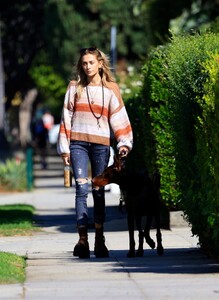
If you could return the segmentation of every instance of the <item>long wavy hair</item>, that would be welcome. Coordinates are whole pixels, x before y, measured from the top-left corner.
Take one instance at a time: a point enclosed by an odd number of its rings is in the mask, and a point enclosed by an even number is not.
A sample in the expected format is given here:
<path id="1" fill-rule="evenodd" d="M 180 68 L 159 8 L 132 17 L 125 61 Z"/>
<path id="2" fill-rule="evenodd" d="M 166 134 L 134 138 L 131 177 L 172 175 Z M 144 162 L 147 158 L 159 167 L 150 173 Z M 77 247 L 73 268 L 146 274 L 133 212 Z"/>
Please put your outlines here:
<path id="1" fill-rule="evenodd" d="M 85 86 L 88 84 L 87 80 L 87 76 L 84 71 L 82 65 L 82 60 L 83 56 L 87 54 L 91 54 L 95 55 L 98 61 L 102 61 L 102 66 L 99 70 L 100 78 L 101 76 L 102 83 L 105 87 L 107 84 L 107 82 L 114 82 L 116 81 L 112 72 L 111 72 L 109 59 L 108 56 L 101 51 L 97 48 L 93 47 L 95 48 L 89 48 L 85 49 L 81 52 L 80 57 L 77 63 L 76 67 L 77 77 L 78 77 L 77 82 L 77 96 L 79 99 L 81 95 Z"/>

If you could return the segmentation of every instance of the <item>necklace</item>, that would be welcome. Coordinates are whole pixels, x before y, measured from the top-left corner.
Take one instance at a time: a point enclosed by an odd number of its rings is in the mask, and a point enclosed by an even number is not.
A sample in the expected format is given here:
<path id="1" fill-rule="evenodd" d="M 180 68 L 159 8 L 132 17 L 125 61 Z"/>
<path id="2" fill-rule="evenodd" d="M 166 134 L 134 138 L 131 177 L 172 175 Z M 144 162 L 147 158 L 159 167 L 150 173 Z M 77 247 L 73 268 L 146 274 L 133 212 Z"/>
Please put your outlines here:
<path id="1" fill-rule="evenodd" d="M 103 82 L 102 84 L 102 107 L 100 115 L 98 116 L 95 114 L 92 108 L 90 100 L 87 85 L 86 88 L 87 97 L 88 101 L 91 112 L 96 119 L 97 121 L 97 125 L 99 129 L 100 127 L 99 121 L 102 116 L 104 108 L 104 93 Z M 96 93 L 95 94 L 96 96 Z"/>
<path id="2" fill-rule="evenodd" d="M 100 85 L 101 84 L 99 84 L 94 92 L 91 92 L 91 90 L 89 86 L 88 93 L 90 96 L 91 100 L 91 104 L 94 104 L 94 100 L 98 89 Z"/>

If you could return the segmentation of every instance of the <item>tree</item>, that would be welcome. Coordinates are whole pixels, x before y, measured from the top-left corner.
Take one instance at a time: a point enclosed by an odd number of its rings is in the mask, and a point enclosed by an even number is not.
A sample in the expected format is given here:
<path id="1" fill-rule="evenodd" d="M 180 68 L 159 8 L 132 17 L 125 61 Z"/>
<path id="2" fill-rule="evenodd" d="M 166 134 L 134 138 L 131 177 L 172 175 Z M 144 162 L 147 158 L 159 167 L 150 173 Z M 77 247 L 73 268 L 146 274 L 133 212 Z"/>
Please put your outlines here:
<path id="1" fill-rule="evenodd" d="M 203 25 L 207 25 L 214 21 L 218 17 L 219 13 L 219 4 L 218 0 L 179 0 L 175 1 L 169 0 L 141 0 L 141 9 L 143 13 L 147 23 L 145 30 L 149 44 L 155 46 L 166 43 L 168 41 L 171 34 L 169 30 L 171 22 L 176 20 L 180 18 L 179 23 L 180 21 L 179 31 L 183 32 L 187 32 L 191 30 L 196 31 L 200 30 Z"/>
<path id="2" fill-rule="evenodd" d="M 144 31 L 146 26 L 144 18 L 140 10 L 136 9 L 135 1 L 128 0 L 124 1 L 108 1 L 88 0 L 84 1 L 82 6 L 81 1 L 53 0 L 47 0 L 45 4 L 44 34 L 45 40 L 45 48 L 47 53 L 49 53 L 49 61 L 51 65 L 55 67 L 57 71 L 67 77 L 72 73 L 72 67 L 78 56 L 80 48 L 89 47 L 95 45 L 108 54 L 110 51 L 110 33 L 112 25 L 117 27 L 117 46 L 118 58 L 123 58 L 136 63 L 140 56 L 145 57 L 148 49 L 147 38 Z M 57 65 L 57 56 L 59 62 Z"/>
<path id="3" fill-rule="evenodd" d="M 4 79 L 3 62 L 2 52 L 1 37 L 1 26 L 0 29 L 0 131 L 2 132 L 4 129 L 4 110 L 5 112 L 4 105 L 4 95 L 5 97 L 4 90 Z"/>
<path id="4" fill-rule="evenodd" d="M 32 88 L 34 88 L 34 84 L 28 74 L 28 71 L 36 54 L 43 45 L 41 31 L 43 12 L 43 0 L 25 1 L 19 0 L 15 2 L 11 0 L 1 1 L 1 15 L 3 56 L 5 77 L 5 95 L 6 101 L 5 110 L 7 111 L 11 106 L 13 98 L 19 93 L 21 95 L 20 99 L 21 103 L 27 96 Z M 25 128 L 26 133 L 28 128 L 28 123 L 25 122 L 26 118 L 21 118 L 20 128 Z M 29 114 L 31 114 L 30 110 Z"/>
<path id="5" fill-rule="evenodd" d="M 2 41 L 4 64 L 4 70 L 6 75 L 5 80 L 6 110 L 10 107 L 12 99 L 17 91 L 20 91 L 24 95 L 28 89 L 33 86 L 33 82 L 31 82 L 27 72 L 36 54 L 43 45 L 42 40 L 41 29 L 43 22 L 43 0 L 39 0 L 27 1 L 19 0 L 15 2 L 12 0 L 4 0 L 1 4 Z"/>
<path id="6" fill-rule="evenodd" d="M 10 107 L 16 94 L 21 95 L 19 99 L 21 104 L 32 89 L 37 88 L 39 98 L 46 104 L 52 105 L 58 115 L 63 98 L 64 87 L 73 76 L 73 68 L 80 48 L 96 45 L 106 53 L 110 53 L 110 34 L 111 26 L 117 26 L 117 53 L 118 61 L 123 59 L 125 68 L 130 64 L 141 65 L 141 61 L 145 59 L 151 47 L 164 43 L 168 40 L 170 20 L 174 19 L 182 14 L 184 8 L 190 9 L 192 0 L 179 0 L 174 2 L 170 0 L 126 0 L 122 1 L 104 0 L 84 0 L 82 5 L 80 0 L 34 0 L 30 1 L 24 0 L 1 0 L 0 5 L 0 12 L 2 40 L 3 64 L 5 79 L 6 112 Z M 212 7 L 218 7 L 217 0 L 202 0 L 202 4 L 213 3 L 210 7 L 209 20 L 213 19 L 217 13 L 213 13 Z M 40 78 L 47 78 L 47 74 L 50 79 L 45 81 L 53 88 L 47 88 Z M 35 98 L 31 103 L 37 103 Z M 203 5 L 201 10 L 205 13 Z M 47 70 L 43 73 L 39 73 L 43 70 Z"/>
<path id="7" fill-rule="evenodd" d="M 4 90 L 4 80 L 3 61 L 2 53 L 1 34 L 1 26 L 0 28 L 0 135 L 1 153 L 2 152 L 6 149 L 5 148 L 7 145 L 5 137 L 4 126 L 5 105 L 4 102 L 5 95 Z M 3 156 L 3 153 L 0 155 Z"/>

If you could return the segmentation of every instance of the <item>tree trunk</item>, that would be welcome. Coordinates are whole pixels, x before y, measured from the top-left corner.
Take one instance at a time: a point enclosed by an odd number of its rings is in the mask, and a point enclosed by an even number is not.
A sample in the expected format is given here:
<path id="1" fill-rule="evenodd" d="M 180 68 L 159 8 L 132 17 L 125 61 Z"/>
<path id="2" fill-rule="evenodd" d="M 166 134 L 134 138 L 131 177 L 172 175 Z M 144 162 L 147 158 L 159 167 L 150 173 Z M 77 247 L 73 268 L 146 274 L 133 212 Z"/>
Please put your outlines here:
<path id="1" fill-rule="evenodd" d="M 5 105 L 4 101 L 5 97 L 4 80 L 3 61 L 2 51 L 1 38 L 1 30 L 0 32 L 0 146 L 0 155 L 2 159 L 6 157 L 5 156 L 9 146 L 5 137 L 4 126 L 5 109 Z"/>
<path id="2" fill-rule="evenodd" d="M 31 129 L 30 131 L 31 125 L 32 110 L 33 104 L 38 94 L 37 89 L 33 88 L 34 89 L 29 90 L 26 95 L 23 101 L 20 106 L 19 115 L 19 120 L 20 138 L 20 142 L 22 147 L 24 148 L 29 144 L 30 144 L 32 139 L 31 134 Z"/>
<path id="3" fill-rule="evenodd" d="M 0 32 L 0 130 L 3 130 L 4 128 L 4 114 L 5 110 L 4 99 L 5 96 L 4 91 L 4 80 L 3 63 L 2 51 L 1 38 L 1 30 Z"/>

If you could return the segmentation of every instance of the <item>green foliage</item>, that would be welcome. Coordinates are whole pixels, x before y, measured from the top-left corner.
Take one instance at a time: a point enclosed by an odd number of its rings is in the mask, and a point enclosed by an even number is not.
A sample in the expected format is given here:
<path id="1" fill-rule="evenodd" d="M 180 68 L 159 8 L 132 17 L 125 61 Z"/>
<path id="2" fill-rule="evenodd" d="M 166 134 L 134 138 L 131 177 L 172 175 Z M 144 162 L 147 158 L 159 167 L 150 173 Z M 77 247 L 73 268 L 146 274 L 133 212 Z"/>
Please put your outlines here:
<path id="1" fill-rule="evenodd" d="M 196 87 L 200 86 L 199 90 L 201 94 L 201 89 L 203 77 L 199 61 L 203 61 L 206 56 L 206 52 L 204 51 L 205 43 L 204 38 L 196 36 L 180 37 L 174 37 L 171 44 L 167 50 L 168 67 L 166 70 L 166 75 L 169 83 L 169 98 L 168 105 L 171 106 L 173 114 L 170 123 L 175 144 L 174 155 L 176 160 L 175 164 L 176 168 L 176 174 L 177 178 L 180 183 L 180 189 L 185 199 L 186 195 L 184 194 L 191 182 L 191 178 L 196 178 L 197 171 L 193 163 L 194 154 L 196 150 L 194 132 L 194 115 L 197 111 L 197 105 L 195 100 L 196 96 Z"/>
<path id="2" fill-rule="evenodd" d="M 26 163 L 21 161 L 17 161 L 16 159 L 9 159 L 4 163 L 0 163 L 0 189 L 2 190 L 19 191 L 23 191 L 27 189 L 26 170 Z"/>
<path id="3" fill-rule="evenodd" d="M 212 32 L 219 33 L 219 17 L 218 15 L 212 23 L 211 21 L 210 28 L 211 33 Z"/>
<path id="4" fill-rule="evenodd" d="M 4 252 L 0 252 L 0 284 L 6 284 L 23 283 L 25 280 L 26 275 L 25 272 L 26 262 L 26 258 L 24 257 L 19 256 L 15 254 Z"/>
<path id="5" fill-rule="evenodd" d="M 184 199 L 188 199 L 187 191 L 191 183 L 191 179 L 197 178 L 197 168 L 194 162 L 194 157 L 196 153 L 196 138 L 194 132 L 194 122 L 196 117 L 199 113 L 200 109 L 197 104 L 197 97 L 201 97 L 203 94 L 203 88 L 206 78 L 206 74 L 203 73 L 201 63 L 208 59 L 208 52 L 214 52 L 217 48 L 217 35 L 207 34 L 205 35 L 199 35 L 180 37 L 174 37 L 171 44 L 167 49 L 168 68 L 166 70 L 166 75 L 168 79 L 169 91 L 169 99 L 168 104 L 172 109 L 173 113 L 170 122 L 173 132 L 173 137 L 175 141 L 176 174 L 177 178 L 180 183 L 180 187 Z"/>
<path id="6" fill-rule="evenodd" d="M 82 6 L 81 1 L 53 0 L 47 0 L 45 4 L 45 16 L 43 34 L 45 41 L 45 48 L 49 54 L 49 63 L 54 66 L 57 71 L 67 77 L 72 71 L 72 67 L 78 58 L 79 48 L 89 47 L 95 45 L 106 53 L 110 53 L 111 33 L 111 27 L 116 25 L 117 31 L 117 54 L 118 58 L 125 57 L 136 61 L 137 57 L 146 55 L 146 50 L 149 47 L 146 39 L 144 31 L 146 27 L 145 20 L 140 9 L 136 14 L 136 4 L 132 1 L 84 1 Z"/>
<path id="7" fill-rule="evenodd" d="M 0 236 L 28 235 L 31 235 L 33 231 L 37 230 L 37 228 L 33 226 L 33 214 L 35 210 L 34 206 L 22 204 L 14 204 L 12 205 L 0 205 Z M 14 254 L 4 252 L 0 252 L 0 284 L 8 284 L 20 282 L 25 282 L 25 273 L 26 261 L 25 257 L 21 257 Z"/>
<path id="8" fill-rule="evenodd" d="M 201 246 L 217 257 L 219 252 L 219 179 L 219 151 L 218 133 L 219 129 L 219 115 L 218 111 L 219 91 L 218 87 L 219 79 L 219 59 L 218 55 L 219 43 L 219 34 L 208 33 L 183 36 L 174 36 L 169 45 L 162 49 L 156 49 L 152 54 L 144 70 L 145 74 L 145 93 L 146 101 L 145 106 L 149 112 L 149 118 L 144 122 L 150 122 L 152 135 L 155 144 L 154 149 L 154 154 L 148 150 L 149 157 L 161 174 L 161 196 L 169 206 L 174 205 L 182 208 L 187 216 L 188 221 L 192 224 L 193 233 L 199 236 Z"/>
<path id="9" fill-rule="evenodd" d="M 170 20 L 171 20 L 179 16 L 183 11 L 191 6 L 191 0 L 179 0 L 175 1 L 165 0 L 143 0 L 142 3 L 142 9 L 144 12 L 144 16 L 146 23 L 145 33 L 150 44 L 151 45 L 160 45 L 166 43 L 168 40 L 170 35 L 169 30 Z"/>
<path id="10" fill-rule="evenodd" d="M 42 37 L 43 13 L 43 1 L 32 1 L 18 0 L 15 2 L 11 0 L 6 1 L 0 1 L 1 34 L 3 63 L 5 85 L 6 109 L 9 107 L 12 100 L 18 91 L 24 93 L 27 89 L 32 87 L 28 74 L 28 70 L 35 56 L 42 47 Z"/>
<path id="11" fill-rule="evenodd" d="M 71 74 L 73 64 L 76 60 L 76 55 L 78 57 L 79 49 L 83 47 L 79 47 L 79 43 L 85 41 L 85 32 L 87 27 L 80 12 L 76 11 L 73 3 L 69 3 L 65 0 L 46 0 L 44 8 L 44 12 L 45 16 L 43 30 L 43 37 L 45 44 L 45 51 L 49 54 L 47 63 L 53 66 L 58 73 L 65 77 Z M 90 24 L 90 28 L 94 29 L 96 33 L 96 28 L 93 28 L 94 24 Z"/>
<path id="12" fill-rule="evenodd" d="M 174 19 L 170 21 L 170 31 L 174 33 L 175 34 L 179 34 L 185 32 L 193 31 L 195 30 L 200 32 L 202 31 L 203 32 L 207 30 L 211 25 L 212 20 L 216 17 L 214 13 L 215 8 L 216 10 L 217 4 L 215 3 L 211 3 L 210 5 L 209 1 L 204 1 L 194 0 L 187 9 L 184 9 L 181 15 Z"/>
<path id="13" fill-rule="evenodd" d="M 42 64 L 38 65 L 36 62 L 30 70 L 30 75 L 34 81 L 38 89 L 43 100 L 42 103 L 48 107 L 53 115 L 56 119 L 60 119 L 60 113 L 62 109 L 64 96 L 66 89 L 68 83 L 64 81 L 62 77 L 56 73 L 52 66 L 50 66 L 46 64 Z"/>
<path id="14" fill-rule="evenodd" d="M 214 21 L 217 17 L 218 5 L 217 1 L 210 1 L 184 0 L 173 1 L 167 0 L 128 0 L 124 1 L 104 0 L 85 0 L 82 5 L 81 0 L 43 0 L 35 1 L 19 0 L 15 1 L 0 1 L 1 21 L 1 33 L 3 52 L 3 63 L 5 75 L 5 91 L 7 102 L 7 107 L 9 107 L 14 96 L 19 91 L 24 94 L 33 84 L 28 75 L 34 59 L 39 55 L 43 48 L 48 55 L 47 64 L 53 66 L 54 70 L 64 78 L 68 78 L 77 57 L 80 48 L 96 45 L 108 54 L 110 50 L 110 32 L 112 25 L 117 27 L 117 57 L 135 63 L 146 56 L 151 46 L 165 43 L 169 35 L 169 26 L 170 20 L 177 18 L 187 9 L 189 12 L 192 2 L 200 6 L 198 12 L 192 17 L 196 18 L 195 27 L 199 28 L 200 20 Z M 184 24 L 192 24 L 186 19 Z"/>
<path id="15" fill-rule="evenodd" d="M 175 158 L 173 133 L 171 129 L 170 119 L 173 112 L 168 100 L 169 95 L 168 86 L 168 81 L 165 73 L 167 69 L 165 47 L 158 47 L 150 53 L 148 64 L 144 66 L 143 71 L 145 78 L 143 90 L 145 101 L 145 106 L 146 110 L 145 121 L 147 125 L 147 131 L 144 133 L 147 140 L 147 145 L 145 153 L 147 160 L 150 173 L 154 173 L 158 169 L 161 176 L 161 192 L 162 198 L 166 205 L 171 207 L 178 204 L 180 194 L 177 188 L 177 183 L 175 171 Z"/>
<path id="16" fill-rule="evenodd" d="M 203 221 L 201 224 L 197 221 L 197 215 L 192 214 L 193 218 L 190 219 L 194 222 L 193 231 L 196 233 L 203 232 L 200 235 L 200 239 L 201 245 L 211 253 L 213 248 L 215 253 L 219 256 L 219 173 L 219 143 L 218 139 L 219 125 L 219 53 L 209 53 L 209 58 L 205 61 L 201 63 L 203 76 L 206 77 L 203 87 L 203 94 L 197 97 L 197 101 L 200 113 L 197 116 L 195 124 L 196 147 L 197 151 L 194 160 L 198 170 L 199 178 L 198 177 L 199 189 L 197 195 L 191 195 L 193 202 L 199 203 L 199 213 L 202 217 Z"/>
<path id="17" fill-rule="evenodd" d="M 219 208 L 218 187 L 216 178 L 219 176 L 217 164 L 218 156 L 218 114 L 217 110 L 218 94 L 216 97 L 216 89 L 218 82 L 219 65 L 215 55 L 218 51 L 219 45 L 219 38 L 217 34 L 208 34 L 180 37 L 174 37 L 168 51 L 168 68 L 166 73 L 169 81 L 169 103 L 173 108 L 173 117 L 171 122 L 173 127 L 174 138 L 176 142 L 175 151 L 176 163 L 176 176 L 178 181 L 182 199 L 181 204 L 187 216 L 188 220 L 192 225 L 193 233 L 199 236 L 200 244 L 210 252 L 218 255 L 219 246 L 217 241 L 219 236 L 218 227 L 218 214 Z"/>
<path id="18" fill-rule="evenodd" d="M 13 100 L 20 94 L 19 101 L 22 102 L 30 89 L 37 87 L 40 91 L 38 99 L 51 109 L 57 121 L 61 118 L 58 114 L 63 97 L 62 85 L 61 81 L 68 82 L 72 74 L 72 68 L 77 60 L 80 48 L 96 45 L 106 53 L 110 54 L 111 35 L 110 34 L 112 26 L 116 26 L 117 30 L 116 41 L 116 51 L 118 62 L 122 60 L 127 61 L 133 65 L 137 65 L 141 59 L 145 59 L 152 46 L 166 43 L 170 34 L 169 27 L 170 20 L 180 16 L 185 9 L 189 10 L 191 3 L 198 1 L 182 0 L 175 1 L 165 0 L 127 0 L 123 1 L 103 0 L 85 0 L 82 5 L 81 0 L 43 0 L 35 1 L 19 0 L 15 1 L 9 0 L 0 2 L 1 20 L 1 32 L 5 86 L 6 112 L 13 104 L 19 105 L 21 104 Z M 201 2 L 199 12 L 204 20 L 206 15 L 209 22 L 214 21 L 219 3 L 213 3 L 206 9 L 205 4 L 210 1 Z M 11 129 L 19 126 L 17 115 L 9 125 Z M 40 82 L 41 73 L 49 75 L 49 81 L 43 74 L 45 85 Z M 55 87 L 52 91 L 50 83 L 56 83 L 60 87 Z M 42 51 L 46 52 L 46 58 L 41 61 Z M 218 24 L 210 27 L 217 31 Z M 17 114 L 18 108 L 12 110 Z M 52 79 L 51 72 L 55 73 Z M 196 22 L 197 28 L 200 22 Z M 40 61 L 38 65 L 35 60 Z"/>
<path id="19" fill-rule="evenodd" d="M 133 66 L 129 66 L 128 69 L 128 73 L 123 76 L 118 76 L 117 79 L 124 102 L 128 101 L 138 96 L 141 90 L 143 82 L 143 77 L 140 71 L 139 73 Z"/>

